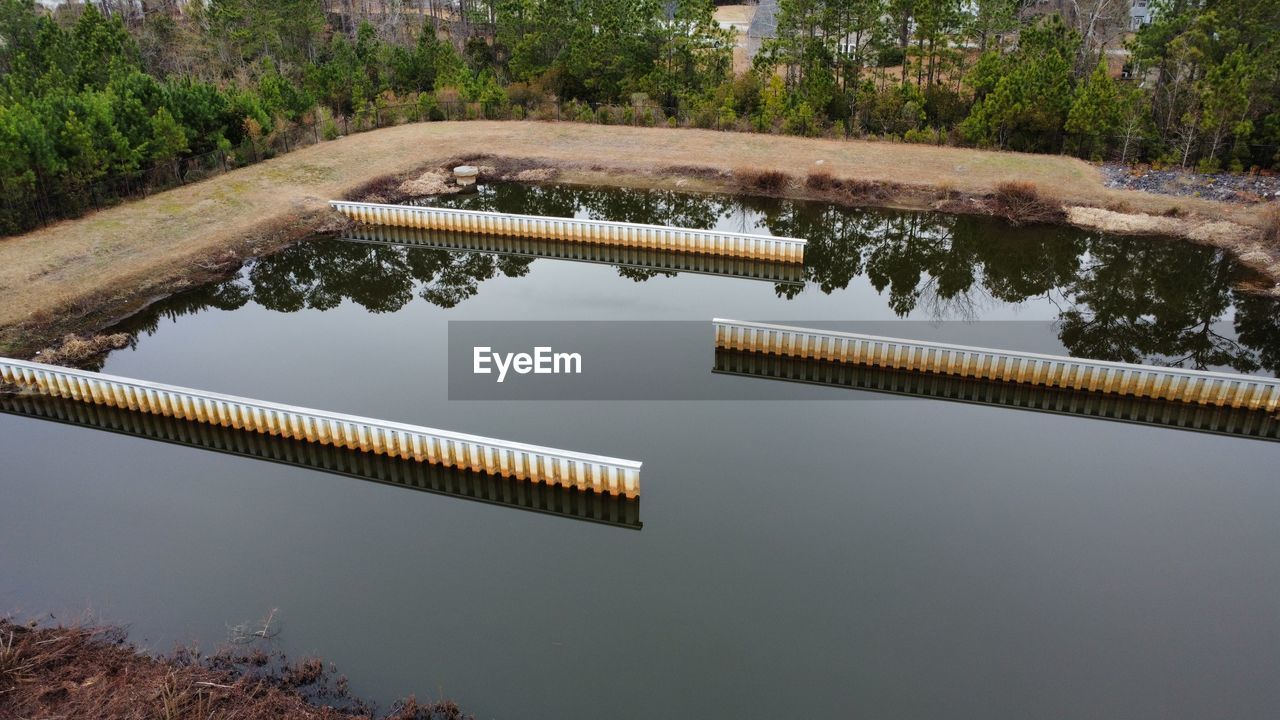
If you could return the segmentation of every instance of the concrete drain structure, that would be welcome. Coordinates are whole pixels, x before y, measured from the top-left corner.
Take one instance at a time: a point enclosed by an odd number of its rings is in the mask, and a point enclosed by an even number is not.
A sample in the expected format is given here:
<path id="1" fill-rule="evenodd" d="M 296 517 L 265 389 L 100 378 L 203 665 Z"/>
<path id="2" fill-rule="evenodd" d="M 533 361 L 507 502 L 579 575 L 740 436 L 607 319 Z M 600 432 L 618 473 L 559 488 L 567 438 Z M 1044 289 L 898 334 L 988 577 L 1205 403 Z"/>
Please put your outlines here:
<path id="1" fill-rule="evenodd" d="M 0 381 L 41 394 L 282 437 L 523 480 L 635 498 L 639 496 L 639 462 L 518 443 L 453 432 L 250 399 L 19 360 L 0 358 Z"/>
<path id="2" fill-rule="evenodd" d="M 788 326 L 715 319 L 713 323 L 717 349 L 899 370 L 1091 392 L 1274 413 L 1280 405 L 1280 379 L 1104 361 L 934 343 Z"/>
<path id="3" fill-rule="evenodd" d="M 682 228 L 598 220 L 521 215 L 484 211 L 340 201 L 330 201 L 331 207 L 359 223 L 431 230 L 483 233 L 492 235 L 608 245 L 792 263 L 803 263 L 805 242 L 801 239 L 719 231 Z"/>

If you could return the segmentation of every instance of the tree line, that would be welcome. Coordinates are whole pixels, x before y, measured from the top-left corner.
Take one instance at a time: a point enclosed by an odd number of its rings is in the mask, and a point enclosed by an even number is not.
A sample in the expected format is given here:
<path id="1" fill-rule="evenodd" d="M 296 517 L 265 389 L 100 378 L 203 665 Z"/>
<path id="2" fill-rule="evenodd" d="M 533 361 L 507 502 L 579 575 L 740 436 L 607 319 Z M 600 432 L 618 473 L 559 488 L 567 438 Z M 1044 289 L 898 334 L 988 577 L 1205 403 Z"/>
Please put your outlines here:
<path id="1" fill-rule="evenodd" d="M 0 193 L 5 199 L 3 231 L 21 230 L 34 220 L 25 203 L 66 210 L 191 177 L 193 167 L 244 165 L 286 148 L 301 127 L 316 140 L 391 121 L 455 118 L 548 118 L 848 137 L 869 136 L 1196 167 L 1205 170 L 1280 167 L 1280 0 L 1154 0 L 1154 21 L 1130 38 L 1100 30 L 1123 21 L 1129 3 L 1116 0 L 1058 2 L 1062 13 L 1038 13 L 1028 0 L 780 0 L 775 20 L 749 67 L 734 70 L 735 37 L 715 23 L 712 0 L 434 0 L 273 0 L 111 1 L 61 6 L 50 14 L 28 0 L 0 0 Z"/>
<path id="2" fill-rule="evenodd" d="M 1046 4 L 1009 0 L 780 0 L 776 37 L 755 60 L 757 76 L 767 83 L 764 98 L 780 92 L 787 100 L 761 117 L 760 129 L 770 128 L 780 120 L 796 132 L 820 132 L 830 123 L 852 132 L 1034 152 L 1066 152 L 1090 159 L 1154 162 L 1208 170 L 1280 168 L 1280 0 L 1152 0 L 1152 22 L 1129 35 L 1126 30 L 1130 3 L 1119 0 L 1077 0 L 1047 4 L 1055 14 L 1032 12 Z M 749 91 L 736 100 L 738 112 L 758 112 Z"/>

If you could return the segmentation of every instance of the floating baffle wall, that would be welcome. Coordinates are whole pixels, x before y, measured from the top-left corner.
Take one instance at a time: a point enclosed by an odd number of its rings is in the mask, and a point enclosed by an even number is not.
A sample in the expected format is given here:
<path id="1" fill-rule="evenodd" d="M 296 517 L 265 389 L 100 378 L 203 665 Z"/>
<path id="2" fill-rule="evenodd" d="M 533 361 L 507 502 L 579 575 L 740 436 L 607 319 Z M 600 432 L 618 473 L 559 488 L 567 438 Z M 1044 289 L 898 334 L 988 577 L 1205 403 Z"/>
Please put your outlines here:
<path id="1" fill-rule="evenodd" d="M 570 488 L 639 497 L 639 462 L 523 444 L 441 430 L 237 397 L 19 360 L 0 358 L 0 381 L 41 394 L 311 442 Z"/>
<path id="2" fill-rule="evenodd" d="M 953 345 L 779 325 L 714 319 L 716 348 L 910 371 L 1155 399 L 1272 412 L 1280 405 L 1280 379 L 1105 361 Z"/>
<path id="3" fill-rule="evenodd" d="M 804 266 L 796 263 L 729 257 L 643 248 L 557 240 L 502 236 L 478 232 L 463 232 L 374 225 L 365 225 L 343 234 L 342 239 L 352 242 L 456 251 L 479 252 L 533 258 L 542 258 L 662 271 L 683 272 L 800 285 L 804 280 Z"/>
<path id="4" fill-rule="evenodd" d="M 342 201 L 330 201 L 331 207 L 352 219 L 364 224 L 497 235 L 578 242 L 783 262 L 803 263 L 805 241 L 795 238 L 595 220 L 522 215 L 483 211 Z"/>

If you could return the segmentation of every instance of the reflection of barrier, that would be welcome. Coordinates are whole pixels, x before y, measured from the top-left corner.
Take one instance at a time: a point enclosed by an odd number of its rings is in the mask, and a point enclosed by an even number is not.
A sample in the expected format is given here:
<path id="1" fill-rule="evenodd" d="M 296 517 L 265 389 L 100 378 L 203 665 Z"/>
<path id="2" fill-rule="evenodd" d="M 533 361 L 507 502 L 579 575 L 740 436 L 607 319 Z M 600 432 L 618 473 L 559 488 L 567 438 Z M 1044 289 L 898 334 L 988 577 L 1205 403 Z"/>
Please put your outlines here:
<path id="1" fill-rule="evenodd" d="M 0 393 L 0 412 L 48 420 L 326 472 L 354 478 L 504 506 L 640 530 L 639 499 L 538 484 L 374 454 L 280 438 L 174 418 L 44 396 Z"/>
<path id="2" fill-rule="evenodd" d="M 593 263 L 663 272 L 684 272 L 762 280 L 779 283 L 801 284 L 804 277 L 803 265 L 741 258 L 732 258 L 640 248 L 511 237 L 482 233 L 470 233 L 402 227 L 367 225 L 345 234 L 342 239 L 358 242 L 410 246 L 452 251 L 468 251 L 536 258 L 548 258 Z"/>
<path id="3" fill-rule="evenodd" d="M 572 452 L 422 427 L 255 400 L 0 357 L 0 381 L 48 395 L 194 421 L 350 449 L 566 487 L 638 497 L 640 462 Z"/>
<path id="4" fill-rule="evenodd" d="M 715 353 L 714 372 L 724 374 L 780 380 L 1064 414 L 1261 439 L 1280 440 L 1280 421 L 1273 413 L 1143 398 L 1120 396 L 1078 390 L 1017 384 L 944 375 L 863 366 L 854 364 L 718 349 Z"/>
<path id="5" fill-rule="evenodd" d="M 751 234 L 585 219 L 520 215 L 486 211 L 338 201 L 329 201 L 332 207 L 355 221 L 366 224 L 462 232 L 619 246 L 783 262 L 803 263 L 805 240 Z"/>
<path id="6" fill-rule="evenodd" d="M 785 326 L 714 319 L 716 348 L 915 372 L 931 373 L 974 379 L 1242 409 L 1275 412 L 1280 404 L 1280 380 L 1269 378 L 979 348 Z"/>

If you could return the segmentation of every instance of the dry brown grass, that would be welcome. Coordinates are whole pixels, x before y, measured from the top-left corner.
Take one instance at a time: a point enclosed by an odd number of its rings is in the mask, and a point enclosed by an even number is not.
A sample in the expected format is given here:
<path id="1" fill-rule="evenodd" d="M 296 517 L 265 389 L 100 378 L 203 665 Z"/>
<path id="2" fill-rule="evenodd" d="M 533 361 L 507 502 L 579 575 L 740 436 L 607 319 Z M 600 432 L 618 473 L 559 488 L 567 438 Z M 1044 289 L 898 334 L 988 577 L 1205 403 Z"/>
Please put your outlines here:
<path id="1" fill-rule="evenodd" d="M 1280 247 L 1280 201 L 1271 201 L 1263 211 L 1263 223 L 1261 235 L 1263 242 L 1273 247 Z"/>
<path id="2" fill-rule="evenodd" d="M 729 176 L 730 174 L 723 170 L 718 168 L 700 165 L 679 164 L 664 167 L 662 172 L 675 176 L 689 178 L 695 178 L 705 180 L 718 180 Z"/>
<path id="3" fill-rule="evenodd" d="M 125 332 L 108 335 L 97 335 L 83 336 L 72 334 L 66 335 L 60 343 L 37 353 L 36 359 L 43 363 L 76 367 L 83 367 L 98 360 L 114 349 L 122 348 L 129 344 L 130 338 Z"/>
<path id="4" fill-rule="evenodd" d="M 341 678 L 334 678 L 318 658 L 291 664 L 257 651 L 242 656 L 226 652 L 205 659 L 187 652 L 159 659 L 144 655 L 125 642 L 125 633 L 117 628 L 37 627 L 0 620 L 0 718 L 70 718 L 126 720 L 191 720 L 213 718 L 235 718 L 239 720 L 350 720 L 372 718 L 374 709 L 349 695 Z M 467 719 L 453 702 L 420 703 L 411 697 L 394 708 L 386 720 L 463 720 Z M 313 705 L 308 695 L 326 704 Z"/>

